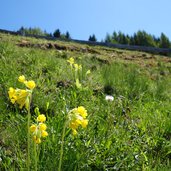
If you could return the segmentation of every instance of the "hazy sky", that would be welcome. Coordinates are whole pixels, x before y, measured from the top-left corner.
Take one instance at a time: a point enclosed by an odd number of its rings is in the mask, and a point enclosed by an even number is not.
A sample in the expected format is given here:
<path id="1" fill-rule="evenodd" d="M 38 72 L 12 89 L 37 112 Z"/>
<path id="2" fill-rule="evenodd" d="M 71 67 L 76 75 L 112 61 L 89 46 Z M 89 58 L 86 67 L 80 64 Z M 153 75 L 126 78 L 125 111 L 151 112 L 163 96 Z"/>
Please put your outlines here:
<path id="1" fill-rule="evenodd" d="M 60 0 L 1 0 L 0 13 L 0 28 L 3 29 L 14 30 L 18 30 L 21 26 L 28 27 L 39 27 L 43 30 L 54 33 L 55 29 L 59 28 L 62 33 L 68 31 L 73 39 L 77 39 L 88 40 L 89 36 L 94 33 L 99 41 L 105 38 L 107 33 L 111 34 L 115 31 L 122 31 L 123 33 L 131 35 L 139 30 L 144 30 L 148 33 L 152 34 L 158 37 L 160 36 L 161 32 L 165 33 L 171 41 L 171 25 L 170 21 L 171 15 L 171 0 Z"/>

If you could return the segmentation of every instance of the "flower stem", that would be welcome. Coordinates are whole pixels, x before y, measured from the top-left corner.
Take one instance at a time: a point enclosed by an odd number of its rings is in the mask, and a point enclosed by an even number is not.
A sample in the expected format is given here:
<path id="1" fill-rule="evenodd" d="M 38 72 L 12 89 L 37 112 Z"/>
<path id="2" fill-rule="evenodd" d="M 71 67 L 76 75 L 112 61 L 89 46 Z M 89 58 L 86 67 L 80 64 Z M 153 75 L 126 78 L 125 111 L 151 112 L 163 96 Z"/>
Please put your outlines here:
<path id="1" fill-rule="evenodd" d="M 35 171 L 37 171 L 37 159 L 38 161 L 37 156 L 37 145 L 34 141 L 34 152 L 35 164 Z"/>
<path id="2" fill-rule="evenodd" d="M 67 121 L 65 121 L 62 133 L 62 138 L 60 152 L 60 157 L 59 162 L 58 171 L 61 171 L 62 162 L 63 154 L 63 150 L 64 142 L 65 132 L 67 124 Z"/>
<path id="3" fill-rule="evenodd" d="M 30 129 L 29 131 L 30 123 L 30 117 L 31 119 L 30 109 L 28 110 L 28 114 L 27 127 L 28 132 L 27 135 L 27 170 L 29 171 L 30 169 Z"/>
<path id="4" fill-rule="evenodd" d="M 31 99 L 31 94 L 30 96 L 28 108 L 28 114 L 27 118 L 28 116 L 27 123 L 27 132 L 28 130 L 27 135 L 27 171 L 30 171 L 30 125 L 31 115 L 30 111 Z"/>

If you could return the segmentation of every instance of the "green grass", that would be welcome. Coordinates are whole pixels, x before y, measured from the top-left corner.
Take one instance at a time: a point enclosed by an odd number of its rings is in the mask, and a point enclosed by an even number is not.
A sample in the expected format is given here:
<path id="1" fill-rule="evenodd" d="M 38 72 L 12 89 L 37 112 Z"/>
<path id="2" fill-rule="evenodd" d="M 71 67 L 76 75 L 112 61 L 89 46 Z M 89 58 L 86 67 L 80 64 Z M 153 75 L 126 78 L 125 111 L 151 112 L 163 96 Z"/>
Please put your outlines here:
<path id="1" fill-rule="evenodd" d="M 11 103 L 8 94 L 9 87 L 20 88 L 25 88 L 17 80 L 20 75 L 24 75 L 29 80 L 34 80 L 36 84 L 31 105 L 31 122 L 33 123 L 36 116 L 34 109 L 38 106 L 41 113 L 45 114 L 47 118 L 47 130 L 49 135 L 38 147 L 38 170 L 45 171 L 56 171 L 59 163 L 62 131 L 68 111 L 79 106 L 83 106 L 87 109 L 89 122 L 86 129 L 79 128 L 77 136 L 73 136 L 70 129 L 67 126 L 64 144 L 62 166 L 62 171 L 85 171 L 122 170 L 167 171 L 171 170 L 170 157 L 171 159 L 171 105 L 170 101 L 171 85 L 171 67 L 170 58 L 158 55 L 153 55 L 142 52 L 128 51 L 92 46 L 82 45 L 70 42 L 50 42 L 69 47 L 75 47 L 90 50 L 86 52 L 77 51 L 49 49 L 44 50 L 40 48 L 22 47 L 17 46 L 17 43 L 26 40 L 32 43 L 49 43 L 50 41 L 0 34 L 0 105 L 0 170 L 14 171 L 15 170 L 26 170 L 27 150 L 27 112 L 23 107 L 22 111 L 18 106 Z M 81 89 L 76 88 L 72 73 L 69 65 L 66 60 L 73 57 L 77 63 L 82 65 L 83 69 L 80 75 Z M 34 170 L 35 161 L 34 158 L 33 143 L 31 143 L 31 166 L 30 170 Z M 105 101 L 105 95 L 112 95 L 115 101 Z M 90 68 L 91 74 L 86 77 L 85 74 Z"/>

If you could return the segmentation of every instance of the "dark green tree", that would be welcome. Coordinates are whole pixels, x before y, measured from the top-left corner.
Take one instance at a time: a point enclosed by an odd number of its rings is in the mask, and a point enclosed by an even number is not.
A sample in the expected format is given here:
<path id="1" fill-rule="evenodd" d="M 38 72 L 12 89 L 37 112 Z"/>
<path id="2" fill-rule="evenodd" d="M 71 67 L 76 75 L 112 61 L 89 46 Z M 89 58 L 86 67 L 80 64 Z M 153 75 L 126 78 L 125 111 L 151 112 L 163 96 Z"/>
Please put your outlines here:
<path id="1" fill-rule="evenodd" d="M 67 31 L 65 35 L 66 40 L 67 39 L 71 39 L 71 37 L 68 31 Z"/>
<path id="2" fill-rule="evenodd" d="M 117 44 L 118 42 L 118 36 L 117 32 L 114 31 L 112 36 L 110 36 L 111 38 L 110 42 L 111 40 L 111 43 L 113 43 Z"/>
<path id="3" fill-rule="evenodd" d="M 145 46 L 149 46 L 156 47 L 156 43 L 155 42 L 152 35 L 149 34 L 144 31 L 138 31 L 138 32 L 134 34 L 134 45 Z"/>
<path id="4" fill-rule="evenodd" d="M 160 39 L 160 38 L 153 35 L 153 39 L 156 45 L 156 47 L 159 47 Z"/>
<path id="5" fill-rule="evenodd" d="M 105 39 L 105 43 L 111 43 L 112 41 L 112 35 L 111 37 L 109 33 L 107 33 Z"/>
<path id="6" fill-rule="evenodd" d="M 32 27 L 26 28 L 22 27 L 17 31 L 21 33 L 21 34 L 25 34 L 36 35 L 42 35 L 42 36 L 46 34 L 38 27 L 30 28 Z"/>
<path id="7" fill-rule="evenodd" d="M 22 26 L 17 32 L 22 35 L 25 35 L 25 28 Z"/>
<path id="8" fill-rule="evenodd" d="M 129 37 L 130 36 L 123 34 L 125 33 L 123 33 L 119 31 L 117 37 L 117 42 L 120 44 L 129 44 L 129 40 L 130 42 Z"/>
<path id="9" fill-rule="evenodd" d="M 91 41 L 96 42 L 97 40 L 95 35 L 94 34 L 91 36 L 89 36 L 89 41 Z"/>
<path id="10" fill-rule="evenodd" d="M 169 38 L 163 33 L 161 33 L 159 44 L 159 47 L 162 48 L 170 48 L 171 46 L 171 44 Z"/>
<path id="11" fill-rule="evenodd" d="M 135 32 L 133 36 L 130 36 L 130 40 L 129 44 L 131 45 L 135 45 L 135 35 L 136 37 Z"/>
<path id="12" fill-rule="evenodd" d="M 57 38 L 60 38 L 61 37 L 61 33 L 59 29 L 58 29 L 54 31 L 53 36 Z"/>
<path id="13" fill-rule="evenodd" d="M 31 27 L 28 29 L 26 29 L 27 34 L 36 35 L 44 35 L 44 32 L 38 27 L 31 28 Z"/>

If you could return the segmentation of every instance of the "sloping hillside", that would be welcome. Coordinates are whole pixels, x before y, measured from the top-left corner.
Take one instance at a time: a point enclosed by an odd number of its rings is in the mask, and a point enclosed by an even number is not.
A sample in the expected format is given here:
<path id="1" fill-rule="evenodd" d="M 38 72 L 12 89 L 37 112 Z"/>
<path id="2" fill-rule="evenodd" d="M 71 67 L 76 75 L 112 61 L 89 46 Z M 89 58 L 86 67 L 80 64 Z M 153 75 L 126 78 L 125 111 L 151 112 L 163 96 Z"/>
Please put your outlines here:
<path id="1" fill-rule="evenodd" d="M 170 170 L 171 125 L 171 88 L 170 84 L 171 80 L 171 58 L 165 56 L 135 51 L 122 50 L 118 49 L 99 46 L 93 46 L 71 42 L 61 41 L 51 41 L 40 39 L 4 34 L 0 33 L 0 134 L 0 170 L 41 170 L 67 170 L 89 171 L 102 170 Z M 47 125 L 40 126 L 42 123 Z"/>

